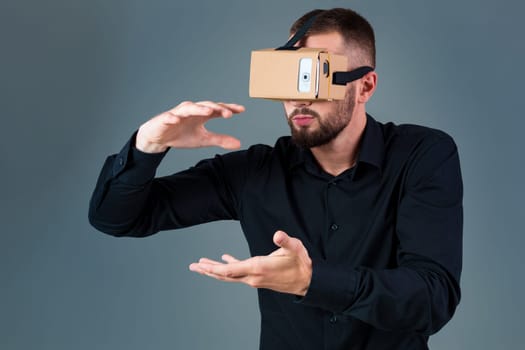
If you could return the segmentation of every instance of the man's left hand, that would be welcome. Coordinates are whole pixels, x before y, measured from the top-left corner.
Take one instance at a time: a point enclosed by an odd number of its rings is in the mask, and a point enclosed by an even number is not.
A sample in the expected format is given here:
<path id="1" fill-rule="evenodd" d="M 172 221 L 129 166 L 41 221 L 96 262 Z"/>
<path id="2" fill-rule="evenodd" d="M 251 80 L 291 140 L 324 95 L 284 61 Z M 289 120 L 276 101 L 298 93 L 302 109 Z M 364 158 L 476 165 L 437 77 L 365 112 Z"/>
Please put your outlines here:
<path id="1" fill-rule="evenodd" d="M 288 236 L 284 231 L 277 231 L 272 238 L 274 242 L 279 248 L 266 256 L 257 256 L 244 260 L 239 260 L 228 254 L 222 256 L 224 263 L 205 258 L 201 258 L 198 263 L 193 263 L 189 266 L 189 270 L 223 281 L 244 283 L 255 288 L 265 288 L 280 292 L 304 296 L 310 284 L 312 273 L 312 262 L 305 247 L 299 239 Z"/>

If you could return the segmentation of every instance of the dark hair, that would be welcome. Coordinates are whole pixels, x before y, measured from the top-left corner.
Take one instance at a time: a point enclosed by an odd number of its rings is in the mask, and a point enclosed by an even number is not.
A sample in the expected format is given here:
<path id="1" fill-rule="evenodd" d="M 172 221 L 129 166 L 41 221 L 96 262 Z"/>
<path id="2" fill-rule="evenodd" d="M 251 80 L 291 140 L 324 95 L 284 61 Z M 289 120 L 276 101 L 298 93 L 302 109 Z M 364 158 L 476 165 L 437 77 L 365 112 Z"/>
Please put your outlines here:
<path id="1" fill-rule="evenodd" d="M 349 9 L 337 8 L 327 10 L 316 9 L 305 14 L 297 20 L 294 23 L 290 29 L 290 33 L 294 33 L 310 18 L 317 15 L 317 17 L 305 35 L 318 34 L 336 31 L 342 35 L 348 47 L 360 49 L 365 56 L 360 58 L 364 61 L 359 63 L 370 65 L 375 68 L 375 57 L 376 53 L 375 46 L 375 38 L 373 29 L 369 22 L 363 17 L 354 11 Z"/>

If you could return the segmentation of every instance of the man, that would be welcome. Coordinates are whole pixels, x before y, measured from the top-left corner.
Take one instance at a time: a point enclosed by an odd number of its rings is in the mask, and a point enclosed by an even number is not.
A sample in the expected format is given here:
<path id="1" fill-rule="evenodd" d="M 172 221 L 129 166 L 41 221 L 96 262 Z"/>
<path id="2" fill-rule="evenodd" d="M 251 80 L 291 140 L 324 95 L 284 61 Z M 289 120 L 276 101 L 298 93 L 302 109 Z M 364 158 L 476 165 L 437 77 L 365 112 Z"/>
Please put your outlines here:
<path id="1" fill-rule="evenodd" d="M 154 178 L 156 168 L 169 149 L 218 146 L 228 149 L 240 148 L 240 142 L 231 136 L 215 134 L 205 129 L 204 124 L 213 117 L 229 118 L 244 111 L 242 105 L 210 102 L 184 102 L 144 123 L 120 153 L 106 160 L 90 204 L 90 222 L 101 231 L 117 236 L 147 236 L 160 231 L 225 219 L 239 220 L 249 245 L 252 257 L 242 261 L 225 254 L 220 262 L 204 258 L 190 265 L 190 270 L 224 281 L 245 283 L 258 289 L 261 318 L 260 349 L 427 349 L 428 336 L 438 331 L 452 316 L 459 301 L 462 241 L 462 186 L 457 149 L 452 139 L 443 132 L 413 125 L 381 124 L 365 113 L 365 106 L 375 91 L 377 74 L 373 71 L 346 85 L 346 95 L 343 101 L 284 101 L 284 110 L 293 135 L 280 138 L 273 147 L 258 145 L 203 161 L 188 170 L 166 177 Z M 361 66 L 375 66 L 374 32 L 366 20 L 350 9 L 313 10 L 299 19 L 290 29 L 293 34 L 312 16 L 317 16 L 300 45 L 348 56 L 349 70 Z"/>

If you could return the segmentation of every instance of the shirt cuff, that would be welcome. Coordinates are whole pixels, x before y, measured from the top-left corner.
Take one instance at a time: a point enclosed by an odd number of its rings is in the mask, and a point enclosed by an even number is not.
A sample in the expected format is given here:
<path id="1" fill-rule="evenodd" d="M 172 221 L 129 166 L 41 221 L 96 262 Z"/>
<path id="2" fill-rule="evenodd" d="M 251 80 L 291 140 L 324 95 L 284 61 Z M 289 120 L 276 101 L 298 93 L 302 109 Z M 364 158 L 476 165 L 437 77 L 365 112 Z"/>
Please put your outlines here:
<path id="1" fill-rule="evenodd" d="M 354 299 L 358 276 L 357 272 L 351 269 L 345 268 L 338 266 L 333 266 L 322 260 L 312 261 L 312 276 L 309 288 L 305 296 L 296 300 L 297 303 L 309 306 L 317 307 L 334 312 L 340 312 L 348 308 L 352 303 Z"/>
<path id="2" fill-rule="evenodd" d="M 152 180 L 155 176 L 156 170 L 162 160 L 169 150 L 159 153 L 145 153 L 135 148 L 135 142 L 136 132 L 126 144 L 120 152 L 120 153 L 115 156 L 113 167 L 113 177 L 118 179 L 121 182 L 132 185 L 143 185 Z"/>

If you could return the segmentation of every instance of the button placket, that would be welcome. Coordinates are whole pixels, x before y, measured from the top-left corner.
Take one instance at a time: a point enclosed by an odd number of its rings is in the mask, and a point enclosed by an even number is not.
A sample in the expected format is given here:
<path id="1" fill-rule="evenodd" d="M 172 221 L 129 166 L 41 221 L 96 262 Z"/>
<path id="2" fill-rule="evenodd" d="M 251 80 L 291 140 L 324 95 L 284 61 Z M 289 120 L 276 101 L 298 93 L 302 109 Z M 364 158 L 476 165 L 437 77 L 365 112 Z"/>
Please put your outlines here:
<path id="1" fill-rule="evenodd" d="M 329 181 L 325 191 L 325 200 L 327 211 L 326 217 L 328 220 L 327 219 L 328 232 L 332 233 L 338 230 L 339 229 L 339 225 L 337 223 L 333 222 L 334 218 L 333 212 L 332 212 L 330 204 L 330 197 L 333 196 L 333 191 L 334 191 L 337 184 L 336 180 L 332 180 L 330 181 Z"/>

